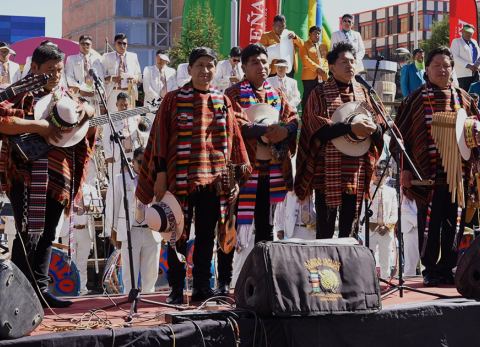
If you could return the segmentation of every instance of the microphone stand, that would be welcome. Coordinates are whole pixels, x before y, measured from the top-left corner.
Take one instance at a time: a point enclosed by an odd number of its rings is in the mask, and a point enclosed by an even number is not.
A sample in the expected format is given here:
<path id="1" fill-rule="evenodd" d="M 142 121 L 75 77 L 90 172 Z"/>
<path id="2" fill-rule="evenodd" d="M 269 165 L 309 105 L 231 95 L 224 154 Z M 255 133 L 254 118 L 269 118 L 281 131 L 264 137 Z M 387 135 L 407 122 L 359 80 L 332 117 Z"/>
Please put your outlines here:
<path id="1" fill-rule="evenodd" d="M 129 258 L 129 263 L 131 287 L 128 297 L 124 300 L 116 303 L 115 302 L 99 309 L 104 310 L 127 303 L 131 304 L 130 310 L 128 316 L 124 319 L 128 322 L 132 321 L 137 311 L 139 301 L 177 309 L 183 309 L 176 305 L 171 305 L 164 303 L 157 302 L 140 298 L 140 292 L 137 286 L 137 282 L 135 279 L 132 249 L 131 230 L 129 207 L 126 184 L 126 174 L 125 169 L 128 170 L 128 174 L 133 181 L 134 177 L 134 173 L 133 170 L 129 164 L 121 141 L 121 133 L 116 131 L 115 127 L 106 103 L 105 95 L 105 91 L 101 83 L 98 79 L 94 79 L 95 88 L 99 95 L 101 102 L 105 108 L 108 122 L 111 130 L 113 140 L 120 150 L 121 169 L 123 192 L 123 206 L 125 214 L 127 238 L 127 246 Z"/>
<path id="2" fill-rule="evenodd" d="M 372 88 L 376 87 L 375 86 L 377 75 L 379 68 L 380 61 L 384 60 L 384 57 L 382 56 L 377 56 L 376 61 L 375 69 L 374 72 L 374 76 L 372 84 Z"/>
<path id="3" fill-rule="evenodd" d="M 400 150 L 396 154 L 397 169 L 396 176 L 396 188 L 398 204 L 398 209 L 397 234 L 399 250 L 398 253 L 399 271 L 398 280 L 398 284 L 394 284 L 387 280 L 380 278 L 378 279 L 382 282 L 388 284 L 391 288 L 381 296 L 383 297 L 387 296 L 399 290 L 400 297 L 403 297 L 403 291 L 408 290 L 423 294 L 435 296 L 439 298 L 450 298 L 452 297 L 436 293 L 430 292 L 404 285 L 405 282 L 403 278 L 403 256 L 404 252 L 403 237 L 401 230 L 401 202 L 400 179 L 400 172 L 402 155 L 406 159 L 414 174 L 421 182 L 423 179 L 406 151 L 405 147 L 401 138 L 401 134 L 397 133 L 394 128 L 390 125 L 385 116 L 382 109 L 376 100 L 379 98 L 373 87 L 368 87 L 368 92 L 371 98 L 372 105 L 376 113 L 380 115 L 387 127 L 390 131 L 391 137 L 395 142 Z M 379 61 L 377 59 L 377 65 L 379 65 Z M 367 212 L 365 215 L 368 216 Z"/>

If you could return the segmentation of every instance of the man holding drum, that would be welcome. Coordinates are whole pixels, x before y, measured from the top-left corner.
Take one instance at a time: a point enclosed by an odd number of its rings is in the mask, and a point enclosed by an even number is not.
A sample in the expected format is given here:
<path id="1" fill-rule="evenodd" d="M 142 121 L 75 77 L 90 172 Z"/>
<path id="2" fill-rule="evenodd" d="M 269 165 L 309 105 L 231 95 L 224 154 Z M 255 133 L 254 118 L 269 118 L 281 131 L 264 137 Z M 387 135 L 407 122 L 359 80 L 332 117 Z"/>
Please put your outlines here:
<path id="1" fill-rule="evenodd" d="M 383 148 L 383 124 L 378 115 L 373 115 L 370 97 L 365 89 L 354 80 L 356 59 L 352 44 L 340 42 L 327 56 L 329 69 L 333 76 L 318 86 L 311 93 L 303 117 L 303 122 L 297 159 L 297 172 L 295 180 L 295 192 L 302 201 L 314 190 L 317 215 L 317 238 L 330 238 L 334 235 L 337 212 L 339 212 L 339 237 L 347 237 L 351 234 L 355 219 L 358 215 L 360 205 L 364 195 L 368 190 L 374 165 Z"/>
<path id="2" fill-rule="evenodd" d="M 470 150 L 478 146 L 477 125 L 478 110 L 475 103 L 466 91 L 452 86 L 452 75 L 454 64 L 452 53 L 447 47 L 439 47 L 430 52 L 426 61 L 426 83 L 405 99 L 400 107 L 395 121 L 403 137 L 406 150 L 424 181 L 412 187 L 413 171 L 404 160 L 401 183 L 415 198 L 418 210 L 418 225 L 421 249 L 421 258 L 424 269 L 422 274 L 425 286 L 436 286 L 440 284 L 454 284 L 452 270 L 455 266 L 457 258 L 456 247 L 463 230 L 465 215 L 465 189 L 472 174 L 472 160 L 474 153 Z M 396 145 L 392 142 L 392 150 L 397 150 Z M 450 127 L 446 122 L 451 119 Z"/>

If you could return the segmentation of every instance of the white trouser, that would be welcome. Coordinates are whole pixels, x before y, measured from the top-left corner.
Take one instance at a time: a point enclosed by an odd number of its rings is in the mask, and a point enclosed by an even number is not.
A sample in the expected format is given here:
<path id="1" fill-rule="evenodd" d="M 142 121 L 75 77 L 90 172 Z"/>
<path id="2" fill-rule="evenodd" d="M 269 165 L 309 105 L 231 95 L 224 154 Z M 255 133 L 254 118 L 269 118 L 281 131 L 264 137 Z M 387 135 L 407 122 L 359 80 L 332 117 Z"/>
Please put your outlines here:
<path id="1" fill-rule="evenodd" d="M 420 260 L 419 248 L 418 233 L 418 227 L 412 227 L 407 231 L 402 233 L 403 237 L 404 251 L 404 276 L 415 276 L 418 263 Z M 402 225 L 402 232 L 403 230 L 403 223 Z"/>
<path id="2" fill-rule="evenodd" d="M 314 228 L 309 228 L 296 225 L 292 234 L 291 238 L 296 238 L 306 240 L 312 240 L 316 239 L 316 229 Z"/>
<path id="3" fill-rule="evenodd" d="M 88 260 L 90 253 L 92 242 L 87 225 L 84 229 L 72 229 L 73 237 L 73 242 L 72 246 L 73 250 L 72 255 L 72 260 L 76 266 L 79 272 L 80 278 L 80 295 L 88 292 L 87 286 L 88 278 Z M 69 242 L 69 238 L 68 234 L 62 237 L 62 243 L 68 246 Z"/>
<path id="4" fill-rule="evenodd" d="M 385 279 L 390 278 L 390 255 L 392 251 L 393 237 L 393 231 L 390 231 L 381 236 L 378 232 L 370 232 L 369 248 L 375 253 L 378 245 L 378 259 L 381 271 L 380 276 Z"/>
<path id="5" fill-rule="evenodd" d="M 160 252 L 161 248 L 161 243 L 156 241 L 153 236 L 153 232 L 148 228 L 131 227 L 132 252 L 134 271 L 134 278 L 137 282 L 141 272 L 141 291 L 144 293 L 151 293 L 155 291 L 155 284 L 158 277 Z M 129 293 L 131 286 L 130 271 L 128 251 L 128 243 L 126 240 L 122 242 L 121 250 L 123 290 L 125 294 Z"/>

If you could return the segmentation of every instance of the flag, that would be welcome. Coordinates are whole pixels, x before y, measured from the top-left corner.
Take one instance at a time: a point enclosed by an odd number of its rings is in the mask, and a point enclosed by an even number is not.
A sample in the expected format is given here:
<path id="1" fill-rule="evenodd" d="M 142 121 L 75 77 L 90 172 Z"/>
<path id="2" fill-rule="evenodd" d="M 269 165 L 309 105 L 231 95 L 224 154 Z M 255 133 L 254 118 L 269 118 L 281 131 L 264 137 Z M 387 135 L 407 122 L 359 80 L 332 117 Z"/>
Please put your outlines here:
<path id="1" fill-rule="evenodd" d="M 450 42 L 456 38 L 461 37 L 461 30 L 464 24 L 471 24 L 475 29 L 475 35 L 478 41 L 478 25 L 477 6 L 475 0 L 450 0 Z"/>
<path id="2" fill-rule="evenodd" d="M 209 6 L 215 20 L 215 24 L 219 27 L 220 31 L 221 38 L 219 44 L 219 49 L 221 54 L 228 57 L 231 47 L 231 10 L 230 1 L 228 1 L 228 5 L 226 6 L 226 0 L 185 0 L 184 4 L 183 13 L 183 18 L 186 18 L 186 14 L 190 12 L 199 5 L 203 8 L 208 5 Z"/>
<path id="3" fill-rule="evenodd" d="M 240 47 L 245 47 L 249 44 L 258 42 L 265 31 L 272 30 L 273 20 L 278 11 L 278 0 L 240 0 L 239 23 L 239 43 Z"/>

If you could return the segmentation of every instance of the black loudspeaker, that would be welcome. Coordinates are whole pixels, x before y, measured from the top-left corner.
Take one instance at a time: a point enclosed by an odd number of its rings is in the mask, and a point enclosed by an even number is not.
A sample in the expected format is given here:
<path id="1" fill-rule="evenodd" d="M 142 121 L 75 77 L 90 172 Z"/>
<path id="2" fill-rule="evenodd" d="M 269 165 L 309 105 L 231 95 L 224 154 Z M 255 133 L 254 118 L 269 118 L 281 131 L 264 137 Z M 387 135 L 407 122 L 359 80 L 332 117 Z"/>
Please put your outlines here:
<path id="1" fill-rule="evenodd" d="M 373 254 L 368 248 L 356 244 L 355 239 L 331 239 L 327 240 L 262 242 L 257 243 L 251 253 L 247 258 L 236 283 L 235 298 L 237 307 L 250 310 L 264 316 L 314 316 L 332 314 L 361 313 L 372 313 L 381 309 L 380 291 Z"/>
<path id="2" fill-rule="evenodd" d="M 0 260 L 0 339 L 10 339 L 22 337 L 33 331 L 43 320 L 44 314 L 42 306 L 34 290 L 29 282 L 22 272 L 9 260 Z"/>
<path id="3" fill-rule="evenodd" d="M 466 251 L 459 257 L 455 277 L 455 284 L 458 292 L 464 297 L 474 299 L 480 299 L 480 237 L 477 237 Z"/>

